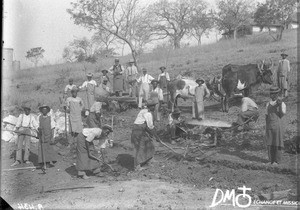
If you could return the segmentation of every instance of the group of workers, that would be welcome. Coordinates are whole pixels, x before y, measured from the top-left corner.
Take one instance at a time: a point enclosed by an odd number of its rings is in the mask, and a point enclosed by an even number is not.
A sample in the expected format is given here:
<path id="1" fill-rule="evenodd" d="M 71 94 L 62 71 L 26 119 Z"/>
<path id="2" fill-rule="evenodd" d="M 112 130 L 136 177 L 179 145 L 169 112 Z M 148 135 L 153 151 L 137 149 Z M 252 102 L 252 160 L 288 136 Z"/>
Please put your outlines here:
<path id="1" fill-rule="evenodd" d="M 110 88 L 107 83 L 111 81 L 107 75 L 109 72 L 113 74 L 113 89 L 116 95 L 122 96 L 125 82 L 131 96 L 136 96 L 137 84 L 140 83 L 139 99 L 139 106 L 140 110 L 134 122 L 131 137 L 131 142 L 135 149 L 134 164 L 136 170 L 140 170 L 151 161 L 154 155 L 155 147 L 153 140 L 160 141 L 155 128 L 155 121 L 160 121 L 159 109 L 160 103 L 167 100 L 165 97 L 167 89 L 167 84 L 170 79 L 165 67 L 160 67 L 161 73 L 157 80 L 148 74 L 146 69 L 143 68 L 143 75 L 138 78 L 138 73 L 136 68 L 133 64 L 133 60 L 130 60 L 130 66 L 124 71 L 117 58 L 113 67 L 108 70 L 104 70 L 100 80 L 100 87 L 102 84 L 103 89 L 110 93 Z M 87 170 L 93 171 L 95 175 L 101 173 L 99 166 L 102 158 L 97 157 L 95 146 L 99 144 L 99 140 L 105 141 L 109 140 L 109 134 L 113 132 L 113 128 L 108 125 L 102 125 L 101 120 L 102 108 L 102 104 L 95 96 L 94 90 L 97 84 L 92 78 L 93 75 L 89 73 L 85 82 L 79 87 L 73 84 L 71 79 L 65 89 L 66 96 L 70 90 L 70 95 L 66 99 L 64 110 L 69 113 L 70 127 L 70 131 L 74 142 L 77 142 L 77 155 L 76 168 L 79 176 L 85 179 L 89 178 L 86 174 Z M 24 114 L 20 115 L 16 126 L 16 130 L 19 134 L 17 143 L 16 160 L 12 166 L 19 165 L 22 161 L 22 149 L 24 141 L 25 147 L 24 163 L 29 164 L 30 136 L 32 129 L 37 129 L 40 140 L 38 158 L 40 164 L 45 163 L 52 165 L 57 161 L 56 155 L 51 145 L 53 138 L 54 122 L 49 114 L 50 110 L 50 106 L 44 105 L 39 108 L 41 113 L 37 122 L 30 113 L 30 107 L 23 106 Z M 284 130 L 282 121 L 282 117 L 286 114 L 286 104 L 279 98 L 280 94 L 287 95 L 287 73 L 278 70 L 278 87 L 270 87 L 270 96 L 271 100 L 267 103 L 266 110 L 266 144 L 268 148 L 268 152 L 270 164 L 278 164 L 281 159 L 281 153 L 284 146 L 283 141 Z M 257 105 L 250 97 L 242 97 L 241 102 L 241 111 L 238 116 L 237 122 L 233 123 L 234 134 L 238 133 L 240 127 L 247 126 L 247 120 L 252 119 L 256 120 L 259 114 Z M 198 86 L 195 90 L 193 108 L 193 117 L 201 120 L 204 112 L 203 98 L 209 95 L 209 91 L 203 85 L 205 80 L 201 79 L 197 79 Z M 168 117 L 168 126 L 172 142 L 176 139 L 176 131 L 177 125 L 181 123 L 180 111 L 177 107 Z M 86 113 L 87 128 L 83 128 L 82 112 L 87 104 L 89 107 Z M 86 90 L 87 98 L 87 103 L 85 106 L 83 100 L 76 94 L 81 90 Z M 286 68 L 288 61 L 285 59 L 287 55 L 283 53 L 279 68 Z"/>

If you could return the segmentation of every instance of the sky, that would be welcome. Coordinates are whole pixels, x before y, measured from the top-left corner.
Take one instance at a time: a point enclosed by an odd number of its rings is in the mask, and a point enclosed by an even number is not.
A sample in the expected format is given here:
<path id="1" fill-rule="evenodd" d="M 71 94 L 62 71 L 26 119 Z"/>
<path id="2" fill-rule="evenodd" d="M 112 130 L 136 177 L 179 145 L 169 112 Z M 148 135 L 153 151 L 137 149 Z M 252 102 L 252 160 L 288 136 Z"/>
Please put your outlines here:
<path id="1" fill-rule="evenodd" d="M 75 0 L 4 0 L 3 29 L 3 34 L 4 48 L 14 48 L 14 60 L 21 61 L 21 68 L 31 67 L 33 64 L 25 59 L 26 52 L 30 49 L 36 47 L 41 47 L 45 49 L 44 58 L 41 64 L 54 64 L 63 62 L 62 57 L 63 48 L 70 42 L 76 38 L 91 37 L 93 32 L 90 32 L 86 29 L 80 26 L 74 24 L 66 10 L 72 7 L 70 3 Z M 203 44 L 216 41 L 216 34 L 214 33 L 208 38 L 203 36 Z M 211 1 L 207 1 L 211 4 L 214 4 L 215 0 Z M 149 0 L 141 0 L 149 3 Z"/>

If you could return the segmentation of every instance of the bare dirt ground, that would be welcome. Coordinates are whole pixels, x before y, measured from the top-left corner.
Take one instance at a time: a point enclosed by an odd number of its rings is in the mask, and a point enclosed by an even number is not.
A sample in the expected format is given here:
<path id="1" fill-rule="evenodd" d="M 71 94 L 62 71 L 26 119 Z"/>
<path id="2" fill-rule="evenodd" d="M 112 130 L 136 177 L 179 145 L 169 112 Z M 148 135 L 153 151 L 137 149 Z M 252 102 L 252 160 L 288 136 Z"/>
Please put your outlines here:
<path id="1" fill-rule="evenodd" d="M 261 110 L 261 114 L 257 123 L 252 125 L 252 131 L 242 133 L 233 138 L 229 132 L 223 132 L 219 146 L 211 148 L 200 148 L 189 151 L 185 160 L 180 160 L 164 147 L 156 143 L 156 151 L 155 160 L 143 171 L 133 172 L 133 152 L 130 142 L 131 126 L 139 110 L 133 109 L 115 115 L 114 136 L 114 146 L 106 150 L 107 161 L 118 171 L 114 173 L 106 169 L 103 177 L 92 176 L 87 180 L 77 179 L 75 165 L 76 159 L 76 154 L 73 147 L 66 147 L 63 143 L 65 139 L 60 139 L 54 148 L 60 155 L 57 163 L 43 174 L 40 169 L 8 171 L 3 169 L 9 169 L 14 160 L 14 144 L 2 142 L 1 151 L 2 160 L 1 183 L 1 196 L 15 208 L 20 208 L 22 204 L 30 204 L 36 207 L 40 204 L 46 209 L 209 209 L 216 189 L 233 190 L 244 185 L 252 189 L 249 193 L 253 199 L 261 198 L 261 194 L 267 195 L 275 191 L 291 190 L 289 194 L 282 199 L 289 200 L 296 200 L 298 179 L 296 165 L 297 166 L 296 154 L 284 153 L 283 158 L 283 163 L 278 166 L 270 166 L 265 164 L 268 160 L 266 151 L 263 144 L 264 132 L 264 111 L 267 98 L 264 94 L 257 94 L 256 100 Z M 292 93 L 288 99 L 287 105 L 288 113 L 285 119 L 287 129 L 285 139 L 289 140 L 296 135 L 297 115 L 296 93 Z M 206 101 L 206 117 L 231 122 L 235 121 L 239 108 L 231 106 L 229 113 L 221 113 L 218 101 Z M 179 101 L 185 118 L 191 118 L 191 108 L 187 106 L 189 102 Z M 37 145 L 32 143 L 30 159 L 37 166 Z M 183 153 L 187 141 L 193 142 L 194 140 L 182 140 L 173 146 L 179 152 Z M 82 186 L 94 188 L 71 190 L 65 190 L 50 192 L 45 191 L 59 188 L 78 187 Z M 233 209 L 234 207 L 228 201 L 227 205 L 220 205 L 213 209 Z M 247 209 L 263 209 L 268 208 L 254 205 Z M 165 119 L 158 124 L 158 128 L 165 128 L 161 125 L 167 124 Z M 110 123 L 110 115 L 106 114 L 104 122 Z M 17 167 L 26 167 L 24 164 Z"/>

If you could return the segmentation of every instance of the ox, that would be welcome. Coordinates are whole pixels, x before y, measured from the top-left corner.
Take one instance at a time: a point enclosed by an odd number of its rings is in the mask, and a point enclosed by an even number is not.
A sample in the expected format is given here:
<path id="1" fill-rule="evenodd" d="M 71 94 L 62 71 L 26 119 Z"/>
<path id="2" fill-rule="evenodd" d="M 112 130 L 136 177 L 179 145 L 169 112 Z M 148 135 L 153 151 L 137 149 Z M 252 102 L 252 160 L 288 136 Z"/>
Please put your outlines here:
<path id="1" fill-rule="evenodd" d="M 169 82 L 167 88 L 170 95 L 170 101 L 172 105 L 172 112 L 176 106 L 177 108 L 177 99 L 180 98 L 185 99 L 183 100 L 189 99 L 193 99 L 193 96 L 189 95 L 189 91 L 191 94 L 195 94 L 195 89 L 198 85 L 195 81 L 194 79 L 181 77 L 177 77 L 176 79 Z M 205 84 L 208 88 L 210 84 L 209 83 L 205 83 Z"/>
<path id="2" fill-rule="evenodd" d="M 244 95 L 247 96 L 251 95 L 252 89 L 264 83 L 272 85 L 272 70 L 273 64 L 272 59 L 270 63 L 266 63 L 263 61 L 257 64 L 235 65 L 229 64 L 223 67 L 222 72 L 221 86 L 225 93 L 225 95 L 217 90 L 213 92 L 215 92 L 222 97 L 222 111 L 227 113 L 229 109 L 228 102 L 230 97 L 235 93 L 240 90 L 244 90 Z"/>

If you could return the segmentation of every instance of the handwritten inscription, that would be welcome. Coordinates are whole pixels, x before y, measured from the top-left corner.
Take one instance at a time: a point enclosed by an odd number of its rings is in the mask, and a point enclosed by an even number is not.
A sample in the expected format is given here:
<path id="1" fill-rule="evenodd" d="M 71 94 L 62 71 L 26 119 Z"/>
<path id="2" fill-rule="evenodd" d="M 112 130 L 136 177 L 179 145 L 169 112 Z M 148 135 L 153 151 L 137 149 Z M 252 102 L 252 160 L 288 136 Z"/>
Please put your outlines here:
<path id="1" fill-rule="evenodd" d="M 44 209 L 42 205 L 43 204 L 37 204 L 37 205 L 26 203 L 18 203 L 17 206 L 18 209 L 23 210 L 23 209 L 26 210 L 42 210 Z"/>

